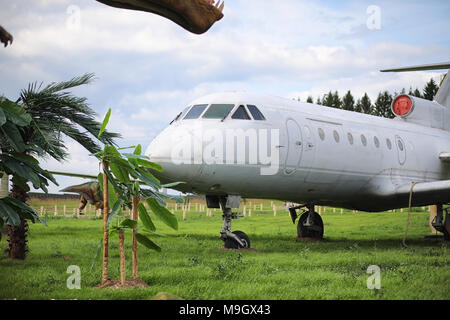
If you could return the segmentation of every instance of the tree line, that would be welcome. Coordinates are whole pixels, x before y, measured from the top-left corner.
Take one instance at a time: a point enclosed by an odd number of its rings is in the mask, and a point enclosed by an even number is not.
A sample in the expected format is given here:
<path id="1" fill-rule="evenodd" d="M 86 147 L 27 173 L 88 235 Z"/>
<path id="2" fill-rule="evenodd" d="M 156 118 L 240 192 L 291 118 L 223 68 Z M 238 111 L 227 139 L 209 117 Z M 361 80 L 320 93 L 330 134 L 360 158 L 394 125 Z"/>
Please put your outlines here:
<path id="1" fill-rule="evenodd" d="M 392 95 L 390 92 L 386 91 L 379 92 L 374 104 L 372 102 L 367 93 L 366 93 L 355 101 L 355 98 L 349 89 L 345 95 L 341 98 L 336 90 L 333 94 L 331 90 L 326 94 L 316 99 L 315 104 L 351 111 L 383 117 L 390 118 L 394 118 L 395 116 L 391 110 L 391 104 L 394 98 L 399 94 L 405 94 L 406 92 L 405 88 L 403 88 L 400 93 L 394 92 Z M 425 99 L 432 101 L 439 88 L 435 81 L 431 78 L 426 84 L 421 92 L 417 87 L 413 92 L 412 87 L 409 88 L 408 95 L 409 95 Z M 308 95 L 306 102 L 310 103 L 314 103 L 313 97 Z M 299 97 L 297 100 L 300 101 Z"/>

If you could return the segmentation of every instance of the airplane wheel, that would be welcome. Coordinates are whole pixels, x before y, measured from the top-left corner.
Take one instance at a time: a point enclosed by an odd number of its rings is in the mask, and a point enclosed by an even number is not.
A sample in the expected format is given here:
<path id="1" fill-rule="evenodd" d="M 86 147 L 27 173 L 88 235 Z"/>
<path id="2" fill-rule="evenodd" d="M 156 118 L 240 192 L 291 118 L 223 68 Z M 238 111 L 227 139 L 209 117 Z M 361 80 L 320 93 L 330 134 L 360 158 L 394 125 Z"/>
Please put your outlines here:
<path id="1" fill-rule="evenodd" d="M 225 245 L 224 243 L 225 248 L 230 249 L 250 248 L 250 240 L 249 238 L 244 232 L 240 231 L 231 232 L 240 238 L 239 239 L 244 243 L 244 246 L 241 246 L 238 242 L 231 238 L 230 237 L 225 240 Z"/>
<path id="2" fill-rule="evenodd" d="M 304 212 L 300 217 L 297 227 L 298 237 L 301 238 L 309 238 L 322 239 L 323 237 L 324 230 L 323 221 L 321 217 L 318 213 L 314 212 L 313 219 L 313 225 L 311 226 L 305 226 L 304 223 L 306 222 L 309 212 Z"/>

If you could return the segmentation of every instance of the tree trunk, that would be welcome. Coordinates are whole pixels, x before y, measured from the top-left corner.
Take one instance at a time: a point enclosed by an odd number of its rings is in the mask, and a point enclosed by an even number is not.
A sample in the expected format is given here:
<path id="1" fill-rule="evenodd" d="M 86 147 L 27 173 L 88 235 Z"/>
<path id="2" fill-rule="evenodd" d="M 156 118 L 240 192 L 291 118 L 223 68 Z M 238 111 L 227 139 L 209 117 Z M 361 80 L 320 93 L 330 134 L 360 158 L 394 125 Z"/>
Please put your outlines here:
<path id="1" fill-rule="evenodd" d="M 132 278 L 137 280 L 138 276 L 138 248 L 136 236 L 137 230 L 136 232 L 136 227 L 135 227 L 132 232 Z M 139 196 L 134 196 L 132 199 L 132 219 L 136 221 L 138 220 L 138 207 L 140 199 Z"/>
<path id="2" fill-rule="evenodd" d="M 124 232 L 123 230 L 119 230 L 118 233 L 119 238 L 120 258 L 120 272 L 121 284 L 124 285 L 125 285 L 126 276 L 125 263 L 125 257 L 124 238 Z"/>
<path id="3" fill-rule="evenodd" d="M 28 251 L 27 241 L 26 239 L 28 228 L 28 224 L 24 219 L 20 218 L 21 222 L 18 226 L 8 226 L 9 241 L 9 247 L 7 250 L 10 258 L 24 260 Z M 12 191 L 10 196 L 24 203 L 27 201 L 28 197 L 27 192 L 15 184 L 13 184 Z"/>
<path id="4" fill-rule="evenodd" d="M 103 161 L 103 166 L 104 170 L 103 177 L 103 200 L 104 204 L 103 211 L 103 226 L 104 230 L 103 237 L 103 257 L 102 280 L 102 284 L 105 284 L 108 279 L 108 248 L 109 236 L 107 226 L 107 222 L 109 214 L 108 191 L 108 180 L 105 171 L 109 166 L 108 161 Z"/>

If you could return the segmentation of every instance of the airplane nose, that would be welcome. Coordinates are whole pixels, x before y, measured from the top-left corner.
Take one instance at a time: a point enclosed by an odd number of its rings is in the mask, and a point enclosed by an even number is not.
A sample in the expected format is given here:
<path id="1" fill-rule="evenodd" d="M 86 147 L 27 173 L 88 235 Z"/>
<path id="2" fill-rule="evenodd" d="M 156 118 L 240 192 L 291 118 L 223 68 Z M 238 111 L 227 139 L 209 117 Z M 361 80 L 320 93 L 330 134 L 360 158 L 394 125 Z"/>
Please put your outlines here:
<path id="1" fill-rule="evenodd" d="M 145 155 L 149 157 L 151 161 L 159 164 L 163 167 L 163 172 L 151 171 L 162 183 L 176 182 L 181 181 L 187 183 L 194 177 L 195 167 L 197 166 L 189 162 L 191 157 L 188 150 L 181 160 L 177 151 L 179 148 L 181 136 L 189 137 L 189 134 L 179 128 L 172 128 L 171 126 L 167 128 L 156 137 L 153 140 L 147 148 Z"/>

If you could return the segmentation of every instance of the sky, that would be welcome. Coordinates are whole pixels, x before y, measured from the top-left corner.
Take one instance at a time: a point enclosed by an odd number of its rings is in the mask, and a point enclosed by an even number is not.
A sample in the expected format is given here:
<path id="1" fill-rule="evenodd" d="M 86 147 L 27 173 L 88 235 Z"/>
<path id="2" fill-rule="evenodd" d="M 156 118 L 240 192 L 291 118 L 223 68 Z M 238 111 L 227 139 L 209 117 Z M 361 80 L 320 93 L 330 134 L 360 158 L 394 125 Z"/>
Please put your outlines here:
<path id="1" fill-rule="evenodd" d="M 373 102 L 379 91 L 399 92 L 403 88 L 422 88 L 431 77 L 439 82 L 440 72 L 379 73 L 379 69 L 449 61 L 450 55 L 450 1 L 377 1 L 225 0 L 224 17 L 203 35 L 191 34 L 171 21 L 154 14 L 113 8 L 92 0 L 16 0 L 3 3 L 0 13 L 0 24 L 14 36 L 14 43 L 6 48 L 0 47 L 0 94 L 16 101 L 21 89 L 34 82 L 46 84 L 66 80 L 87 73 L 95 73 L 94 83 L 71 90 L 74 95 L 86 97 L 100 122 L 110 107 L 112 112 L 108 130 L 121 133 L 123 138 L 117 142 L 121 147 L 141 144 L 144 150 L 155 136 L 192 100 L 210 93 L 232 90 L 251 92 L 305 100 L 310 94 L 315 99 L 330 91 L 338 91 L 341 96 L 349 89 L 355 97 L 361 97 L 366 91 Z M 67 139 L 66 143 L 71 158 L 61 164 L 51 159 L 40 159 L 43 168 L 54 171 L 75 172 L 96 175 L 99 171 L 98 161 L 74 141 Z M 79 179 L 57 176 L 58 186 L 51 184 L 48 191 L 54 193 L 69 185 L 84 182 Z"/>

